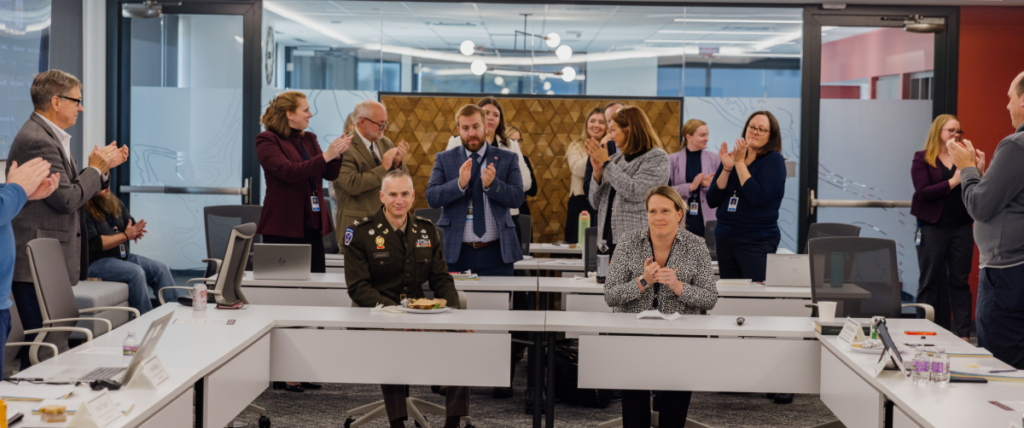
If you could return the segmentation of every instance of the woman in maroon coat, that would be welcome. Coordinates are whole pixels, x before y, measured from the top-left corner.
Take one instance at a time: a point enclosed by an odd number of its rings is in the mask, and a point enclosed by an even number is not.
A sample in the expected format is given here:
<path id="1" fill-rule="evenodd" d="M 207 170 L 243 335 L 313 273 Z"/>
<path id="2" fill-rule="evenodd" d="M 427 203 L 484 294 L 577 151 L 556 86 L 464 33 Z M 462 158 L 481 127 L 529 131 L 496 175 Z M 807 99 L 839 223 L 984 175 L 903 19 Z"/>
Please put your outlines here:
<path id="1" fill-rule="evenodd" d="M 324 207 L 322 180 L 334 181 L 338 176 L 342 161 L 342 153 L 350 146 L 351 136 L 343 136 L 333 140 L 325 152 L 321 150 L 315 134 L 303 131 L 307 126 L 312 115 L 305 95 L 300 92 L 291 91 L 278 94 L 270 104 L 260 121 L 267 129 L 256 137 L 256 150 L 259 161 L 265 173 L 266 193 L 257 232 L 262 235 L 264 243 L 281 244 L 310 244 L 312 248 L 311 255 L 311 272 L 326 272 L 323 242 L 322 237 L 333 232 L 332 219 L 322 211 Z"/>

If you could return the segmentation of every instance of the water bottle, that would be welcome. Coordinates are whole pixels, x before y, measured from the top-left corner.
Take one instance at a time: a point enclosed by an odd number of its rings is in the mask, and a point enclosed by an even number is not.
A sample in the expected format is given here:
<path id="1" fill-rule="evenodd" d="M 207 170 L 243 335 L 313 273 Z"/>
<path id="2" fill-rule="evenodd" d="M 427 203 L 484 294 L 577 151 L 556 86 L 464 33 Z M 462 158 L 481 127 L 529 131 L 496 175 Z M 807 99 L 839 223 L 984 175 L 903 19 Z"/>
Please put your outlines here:
<path id="1" fill-rule="evenodd" d="M 134 356 L 138 349 L 140 343 L 136 337 L 136 331 L 129 331 L 127 337 L 123 343 L 123 356 Z"/>
<path id="2" fill-rule="evenodd" d="M 918 385 L 924 385 L 928 383 L 930 379 L 930 359 L 922 347 L 917 347 L 913 361 L 912 381 Z"/>
<path id="3" fill-rule="evenodd" d="M 609 249 L 605 240 L 601 240 L 597 250 L 597 275 L 596 282 L 600 284 L 605 283 L 608 273 L 610 260 Z"/>
<path id="4" fill-rule="evenodd" d="M 950 361 L 948 356 L 945 352 L 945 348 L 936 348 L 934 356 L 931 359 L 931 380 L 939 386 L 943 387 L 948 385 L 950 380 Z"/>
<path id="5" fill-rule="evenodd" d="M 193 311 L 206 311 L 207 307 L 207 288 L 204 282 L 200 281 L 195 283 L 193 287 Z"/>
<path id="6" fill-rule="evenodd" d="M 591 223 L 591 218 L 589 212 L 584 209 L 580 214 L 578 218 L 578 230 L 577 245 L 585 245 L 585 233 L 586 229 L 590 227 Z"/>

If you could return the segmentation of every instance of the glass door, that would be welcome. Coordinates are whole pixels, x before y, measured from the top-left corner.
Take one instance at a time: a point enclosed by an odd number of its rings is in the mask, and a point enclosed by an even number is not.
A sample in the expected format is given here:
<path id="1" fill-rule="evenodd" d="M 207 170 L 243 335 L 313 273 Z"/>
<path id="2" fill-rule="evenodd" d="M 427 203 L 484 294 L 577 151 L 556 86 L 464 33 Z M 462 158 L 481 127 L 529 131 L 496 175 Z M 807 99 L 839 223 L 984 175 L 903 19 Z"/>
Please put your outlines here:
<path id="1" fill-rule="evenodd" d="M 133 252 L 167 263 L 173 271 L 203 269 L 202 259 L 207 257 L 203 209 L 208 206 L 250 203 L 251 164 L 246 166 L 246 155 L 250 154 L 255 133 L 247 132 L 252 109 L 245 106 L 256 100 L 246 93 L 246 44 L 260 42 L 246 39 L 246 7 L 229 10 L 204 10 L 202 5 L 193 5 L 189 8 L 164 6 L 160 15 L 152 18 L 134 17 L 121 19 L 120 110 L 119 140 L 132 147 L 128 167 L 121 170 L 119 193 L 136 219 L 146 219 L 149 233 L 132 248 Z"/>

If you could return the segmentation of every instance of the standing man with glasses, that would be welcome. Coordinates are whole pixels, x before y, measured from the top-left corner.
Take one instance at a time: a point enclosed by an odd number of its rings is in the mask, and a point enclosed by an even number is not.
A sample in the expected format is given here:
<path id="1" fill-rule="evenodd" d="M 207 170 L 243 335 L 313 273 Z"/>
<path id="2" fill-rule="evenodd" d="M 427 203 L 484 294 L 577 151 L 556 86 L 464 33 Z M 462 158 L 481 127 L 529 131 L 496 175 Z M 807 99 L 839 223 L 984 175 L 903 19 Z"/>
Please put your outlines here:
<path id="1" fill-rule="evenodd" d="M 403 163 L 409 148 L 408 142 L 402 141 L 397 146 L 383 134 L 388 124 L 387 110 L 383 104 L 372 100 L 365 100 L 357 104 L 353 113 L 354 129 L 351 149 L 344 158 L 338 178 L 332 184 L 337 199 L 336 218 L 336 238 L 340 246 L 344 244 L 344 230 L 373 216 L 382 205 L 379 194 L 383 178 L 389 171 L 396 169 L 409 170 Z"/>
<path id="2" fill-rule="evenodd" d="M 128 146 L 118 148 L 115 141 L 102 148 L 94 147 L 88 158 L 88 167 L 81 169 L 71 150 L 71 136 L 64 130 L 76 124 L 78 113 L 83 111 L 81 82 L 71 74 L 58 70 L 50 70 L 39 74 L 34 78 L 30 92 L 35 111 L 13 140 L 8 158 L 7 169 L 9 173 L 13 163 L 24 164 L 32 159 L 41 158 L 51 165 L 50 172 L 60 176 L 58 188 L 49 196 L 41 200 L 27 202 L 18 216 L 12 222 L 16 243 L 15 262 L 12 292 L 25 329 L 42 328 L 42 318 L 25 247 L 28 242 L 37 238 L 51 238 L 59 240 L 72 286 L 85 278 L 89 264 L 83 212 L 83 207 L 96 193 L 109 186 L 109 171 L 126 161 L 129 153 Z"/>

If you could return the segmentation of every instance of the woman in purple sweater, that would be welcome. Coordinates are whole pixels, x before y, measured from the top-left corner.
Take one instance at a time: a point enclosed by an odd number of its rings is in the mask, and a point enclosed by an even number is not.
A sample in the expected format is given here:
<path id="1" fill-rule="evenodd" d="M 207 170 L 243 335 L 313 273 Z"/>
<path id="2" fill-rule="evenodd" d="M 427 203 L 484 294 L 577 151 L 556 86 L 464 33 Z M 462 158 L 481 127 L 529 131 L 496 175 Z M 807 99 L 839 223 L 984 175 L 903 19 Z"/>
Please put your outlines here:
<path id="1" fill-rule="evenodd" d="M 712 151 L 705 150 L 709 139 L 709 132 L 706 123 L 697 119 L 689 119 L 681 129 L 685 139 L 685 148 L 669 156 L 670 162 L 670 184 L 686 202 L 685 229 L 690 232 L 700 237 L 705 237 L 705 223 L 716 219 L 715 211 L 708 206 L 706 196 L 715 174 L 721 162 L 718 154 Z"/>
<path id="2" fill-rule="evenodd" d="M 972 297 L 968 282 L 972 261 L 974 245 L 972 219 L 963 203 L 960 170 L 955 167 L 947 150 L 946 141 L 962 139 L 962 131 L 960 123 L 954 115 L 942 114 L 933 121 L 924 149 L 915 153 L 912 163 L 911 173 L 915 191 L 912 200 L 911 214 L 917 217 L 919 227 L 915 239 L 920 269 L 919 287 L 916 302 L 929 304 L 935 308 L 935 322 L 962 338 L 969 339 L 970 331 Z M 979 172 L 984 171 L 984 159 L 982 153 L 978 165 Z M 953 319 L 952 326 L 950 322 L 950 311 Z"/>

